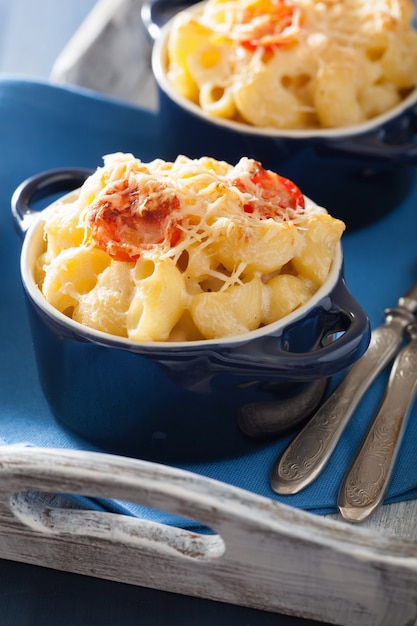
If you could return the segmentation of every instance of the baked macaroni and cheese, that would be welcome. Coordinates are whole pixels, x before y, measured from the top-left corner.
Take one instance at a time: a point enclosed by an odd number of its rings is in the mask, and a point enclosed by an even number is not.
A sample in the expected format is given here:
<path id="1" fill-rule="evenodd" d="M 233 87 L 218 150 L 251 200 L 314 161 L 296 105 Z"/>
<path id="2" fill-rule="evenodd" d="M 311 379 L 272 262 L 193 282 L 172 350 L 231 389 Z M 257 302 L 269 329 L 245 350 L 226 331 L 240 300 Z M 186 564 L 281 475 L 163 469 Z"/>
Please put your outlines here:
<path id="1" fill-rule="evenodd" d="M 307 302 L 327 278 L 345 225 L 307 199 L 291 181 L 263 168 L 259 162 L 243 157 L 235 166 L 207 157 L 193 160 L 181 155 L 172 163 L 157 159 L 146 164 L 130 154 L 116 153 L 104 157 L 104 165 L 87 179 L 77 194 L 67 196 L 43 211 L 45 247 L 37 262 L 37 282 L 47 301 L 64 314 L 89 327 L 135 341 L 189 341 L 239 335 L 280 319 Z"/>
<path id="2" fill-rule="evenodd" d="M 202 107 L 209 115 L 241 121 L 254 126 L 285 129 L 335 128 L 357 124 L 379 115 L 397 105 L 417 84 L 417 34 L 412 25 L 414 9 L 412 0 L 207 0 L 199 12 L 183 10 L 174 20 L 169 37 L 167 76 L 178 93 Z"/>

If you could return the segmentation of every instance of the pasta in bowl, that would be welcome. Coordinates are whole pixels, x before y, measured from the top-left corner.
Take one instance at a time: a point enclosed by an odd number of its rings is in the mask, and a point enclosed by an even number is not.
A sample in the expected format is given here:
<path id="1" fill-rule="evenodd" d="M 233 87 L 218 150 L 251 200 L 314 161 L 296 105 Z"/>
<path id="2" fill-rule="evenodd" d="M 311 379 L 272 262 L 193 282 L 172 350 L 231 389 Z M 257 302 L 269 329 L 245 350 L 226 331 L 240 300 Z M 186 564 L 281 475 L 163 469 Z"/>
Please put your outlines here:
<path id="1" fill-rule="evenodd" d="M 412 24 L 414 7 L 411 0 L 367 2 L 356 0 L 345 2 L 305 0 L 208 0 L 179 13 L 161 29 L 153 50 L 153 70 L 158 87 L 161 121 L 167 149 L 195 156 L 203 152 L 234 162 L 244 153 L 294 180 L 307 194 L 353 227 L 369 222 L 393 207 L 409 188 L 411 169 L 402 166 L 417 164 L 417 152 L 414 140 L 417 110 L 417 34 Z M 153 0 L 148 13 L 152 16 L 158 6 L 166 6 L 164 0 Z M 385 174 L 388 167 L 397 177 L 390 189 Z"/>
<path id="2" fill-rule="evenodd" d="M 215 413 L 217 406 L 229 406 L 231 412 L 250 398 L 278 397 L 296 386 L 342 371 L 364 353 L 369 340 L 368 318 L 344 286 L 340 240 L 345 225 L 304 196 L 295 184 L 246 157 L 233 166 L 209 157 L 194 159 L 179 155 L 173 163 L 157 159 L 147 164 L 130 154 L 118 153 L 106 156 L 103 165 L 92 172 L 73 177 L 76 188 L 39 213 L 30 209 L 30 200 L 39 192 L 71 183 L 71 170 L 48 171 L 23 183 L 13 196 L 13 215 L 23 233 L 29 214 L 34 217 L 22 247 L 21 272 L 27 296 L 42 386 L 57 416 L 77 431 L 101 441 L 110 435 L 114 445 L 131 443 L 129 433 L 161 418 L 161 404 L 165 397 L 173 399 L 178 420 L 193 413 L 204 397 L 204 409 Z M 114 425 L 114 410 L 120 417 Z"/>

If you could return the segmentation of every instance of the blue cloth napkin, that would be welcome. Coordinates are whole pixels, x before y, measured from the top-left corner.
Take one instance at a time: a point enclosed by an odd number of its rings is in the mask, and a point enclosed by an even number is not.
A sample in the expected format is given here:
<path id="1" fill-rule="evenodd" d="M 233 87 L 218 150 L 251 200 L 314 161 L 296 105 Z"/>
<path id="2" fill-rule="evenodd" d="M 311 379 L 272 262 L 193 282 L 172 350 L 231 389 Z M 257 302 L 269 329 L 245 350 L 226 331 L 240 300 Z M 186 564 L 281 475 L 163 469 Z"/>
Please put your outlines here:
<path id="1" fill-rule="evenodd" d="M 2 297 L 0 307 L 0 437 L 8 444 L 26 442 L 40 446 L 100 450 L 95 446 L 72 433 L 55 420 L 41 391 L 38 380 L 19 272 L 20 240 L 13 227 L 10 211 L 10 198 L 16 187 L 26 178 L 51 168 L 77 166 L 94 168 L 101 163 L 102 155 L 115 151 L 128 151 L 145 160 L 164 156 L 159 147 L 157 115 L 80 88 L 63 88 L 13 77 L 3 77 L 0 81 L 0 261 L 2 283 Z M 353 295 L 368 313 L 373 328 L 383 323 L 383 310 L 395 303 L 417 279 L 417 177 L 407 199 L 391 213 L 370 226 L 344 235 L 345 279 Z M 270 489 L 269 478 L 274 461 L 295 434 L 267 443 L 252 443 L 236 434 L 236 448 L 232 455 L 207 457 L 201 462 L 185 462 L 177 466 L 306 510 L 323 513 L 336 511 L 336 498 L 341 479 L 380 401 L 389 372 L 385 372 L 362 401 L 327 467 L 318 480 L 299 494 L 279 497 Z M 387 503 L 417 497 L 417 465 L 415 461 L 417 442 L 417 409 L 413 409 L 386 501 Z M 97 503 L 104 508 L 139 516 L 170 524 L 177 524 L 178 520 L 167 514 L 128 504 L 108 501 Z"/>

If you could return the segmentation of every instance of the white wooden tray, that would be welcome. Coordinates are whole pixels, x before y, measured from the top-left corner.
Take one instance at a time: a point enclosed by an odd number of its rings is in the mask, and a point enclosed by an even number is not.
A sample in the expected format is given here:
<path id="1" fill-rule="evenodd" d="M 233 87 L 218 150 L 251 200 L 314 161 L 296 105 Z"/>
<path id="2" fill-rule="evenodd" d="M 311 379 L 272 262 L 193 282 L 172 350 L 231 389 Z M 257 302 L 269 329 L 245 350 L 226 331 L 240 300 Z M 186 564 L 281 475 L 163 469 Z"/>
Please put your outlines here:
<path id="1" fill-rule="evenodd" d="M 339 520 L 316 516 L 204 477 L 153 463 L 100 453 L 17 446 L 0 447 L 0 558 L 8 559 L 116 581 L 323 621 L 342 626 L 411 626 L 417 620 L 417 513 L 415 503 L 404 503 L 383 508 L 365 527 L 352 526 Z M 68 493 L 133 502 L 200 521 L 213 530 L 215 534 L 201 534 L 127 516 L 54 505 L 54 499 L 41 494 L 64 494 Z"/>

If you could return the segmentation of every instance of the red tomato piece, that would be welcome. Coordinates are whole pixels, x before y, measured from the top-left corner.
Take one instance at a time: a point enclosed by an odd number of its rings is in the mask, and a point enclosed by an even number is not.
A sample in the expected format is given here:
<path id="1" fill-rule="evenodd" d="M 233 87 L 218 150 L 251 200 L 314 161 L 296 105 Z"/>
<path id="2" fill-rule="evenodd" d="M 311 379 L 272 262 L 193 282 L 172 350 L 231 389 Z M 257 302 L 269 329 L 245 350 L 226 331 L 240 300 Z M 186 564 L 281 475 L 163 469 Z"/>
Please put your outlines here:
<path id="1" fill-rule="evenodd" d="M 285 219 L 287 210 L 289 209 L 298 213 L 304 212 L 305 204 L 304 196 L 299 188 L 290 180 L 270 170 L 264 169 L 259 162 L 253 161 L 254 167 L 249 173 L 249 177 L 252 184 L 249 189 L 248 184 L 241 178 L 234 180 L 233 184 L 238 187 L 241 191 L 251 193 L 256 199 L 245 204 L 243 208 L 245 212 L 251 214 L 256 213 L 262 218 L 271 218 L 278 217 Z"/>
<path id="2" fill-rule="evenodd" d="M 254 0 L 237 16 L 236 26 L 232 35 L 237 40 L 245 47 L 253 49 L 260 46 L 267 47 L 290 45 L 295 42 L 300 31 L 302 23 L 302 15 L 301 10 L 288 0 Z"/>
<path id="3" fill-rule="evenodd" d="M 92 204 L 89 213 L 89 221 L 94 241 L 113 258 L 120 261 L 132 262 L 137 260 L 144 250 L 167 241 L 171 247 L 178 243 L 180 236 L 179 224 L 180 216 L 178 211 L 180 204 L 178 197 L 174 193 L 168 194 L 162 185 L 157 186 L 151 192 L 142 190 L 140 186 L 129 186 L 128 180 L 116 182 L 113 186 L 105 189 L 105 193 L 100 194 Z"/>

